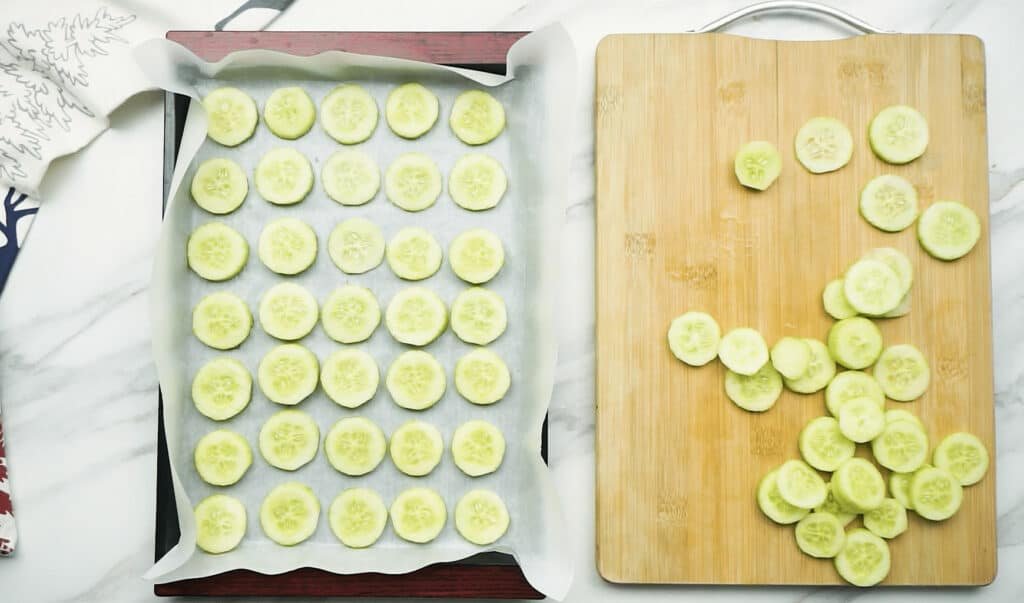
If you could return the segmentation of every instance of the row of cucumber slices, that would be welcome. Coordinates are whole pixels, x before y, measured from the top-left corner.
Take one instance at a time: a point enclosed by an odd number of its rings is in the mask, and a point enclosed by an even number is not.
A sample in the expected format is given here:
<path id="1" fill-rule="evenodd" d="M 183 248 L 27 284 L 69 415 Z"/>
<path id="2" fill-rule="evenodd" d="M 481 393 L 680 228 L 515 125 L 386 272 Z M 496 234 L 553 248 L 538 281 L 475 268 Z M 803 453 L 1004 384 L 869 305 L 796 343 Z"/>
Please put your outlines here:
<path id="1" fill-rule="evenodd" d="M 332 90 L 320 103 L 320 122 L 326 133 L 337 142 L 348 145 L 360 143 L 370 138 L 377 126 L 379 113 L 376 101 L 366 89 L 356 83 L 343 83 Z M 256 103 L 252 97 L 236 87 L 223 87 L 211 91 L 202 101 L 208 117 L 208 137 L 221 145 L 233 147 L 245 142 L 253 135 L 259 119 Z M 458 95 L 453 104 L 449 120 L 451 129 L 458 139 L 469 145 L 482 145 L 496 138 L 505 127 L 505 113 L 502 104 L 490 94 L 481 90 L 469 90 Z M 439 115 L 440 104 L 436 95 L 419 83 L 406 83 L 391 90 L 385 103 L 385 116 L 390 129 L 398 136 L 408 139 L 417 139 L 432 129 Z M 300 138 L 310 130 L 316 120 L 316 106 L 308 94 L 302 87 L 293 86 L 275 89 L 264 103 L 263 118 L 269 130 L 278 137 L 289 140 Z"/>
<path id="2" fill-rule="evenodd" d="M 334 264 L 346 274 L 362 274 L 375 268 L 386 259 L 393 273 L 404 280 L 423 280 L 435 274 L 440 268 L 443 257 L 441 246 L 430 232 L 420 227 L 406 227 L 399 230 L 386 244 L 380 228 L 365 218 L 350 218 L 339 223 L 332 231 L 328 240 L 328 252 Z M 242 233 L 222 222 L 214 221 L 200 225 L 190 235 L 187 246 L 187 261 L 191 270 L 204 279 L 217 282 L 228 280 L 238 275 L 249 261 L 249 245 Z M 291 276 L 304 272 L 314 263 L 318 252 L 318 239 L 312 228 L 303 221 L 291 217 L 275 219 L 264 227 L 259 237 L 258 254 L 262 263 L 274 273 Z M 498 236 L 485 228 L 473 228 L 463 232 L 453 239 L 448 249 L 448 258 L 451 269 L 459 278 L 472 284 L 483 284 L 494 278 L 505 264 L 504 246 Z"/>
<path id="3" fill-rule="evenodd" d="M 398 156 L 389 166 L 383 178 L 386 197 L 397 207 L 410 212 L 422 211 L 434 205 L 442 191 L 442 173 L 436 162 L 424 153 L 410 152 Z M 314 183 L 313 166 L 307 157 L 293 148 L 283 147 L 270 150 L 259 161 L 254 173 L 254 180 L 257 191 L 266 201 L 276 205 L 292 205 L 303 201 L 312 190 Z M 448 193 L 457 205 L 470 211 L 481 211 L 493 208 L 500 202 L 508 187 L 507 175 L 500 162 L 485 153 L 471 153 L 458 158 L 448 177 Z M 331 155 L 321 168 L 321 181 L 327 195 L 341 205 L 354 206 L 366 204 L 376 196 L 381 186 L 380 167 L 367 153 L 357 150 L 342 150 Z M 242 168 L 231 159 L 219 157 L 205 160 L 197 167 L 191 183 L 190 191 L 193 199 L 199 207 L 211 213 L 220 215 L 232 213 L 242 205 L 249 193 L 248 180 Z"/>
<path id="4" fill-rule="evenodd" d="M 416 543 L 430 542 L 440 534 L 447 521 L 447 508 L 441 496 L 431 488 L 415 487 L 401 492 L 392 503 L 390 513 L 379 494 L 369 488 L 353 488 L 342 491 L 332 502 L 328 511 L 328 522 L 332 532 L 348 548 L 364 548 L 373 545 L 383 533 L 389 518 L 396 535 L 405 540 Z M 269 539 L 283 546 L 295 546 L 313 535 L 319 522 L 320 502 L 311 488 L 299 482 L 285 482 L 272 489 L 260 506 L 260 525 Z M 247 517 L 245 506 L 236 498 L 221 493 L 203 499 L 195 508 L 196 544 L 203 551 L 213 554 L 227 553 L 237 547 L 246 533 Z M 459 534 L 470 543 L 482 546 L 492 544 L 507 532 L 510 522 L 507 508 L 498 494 L 487 489 L 474 489 L 462 496 L 455 508 L 455 527 Z"/>

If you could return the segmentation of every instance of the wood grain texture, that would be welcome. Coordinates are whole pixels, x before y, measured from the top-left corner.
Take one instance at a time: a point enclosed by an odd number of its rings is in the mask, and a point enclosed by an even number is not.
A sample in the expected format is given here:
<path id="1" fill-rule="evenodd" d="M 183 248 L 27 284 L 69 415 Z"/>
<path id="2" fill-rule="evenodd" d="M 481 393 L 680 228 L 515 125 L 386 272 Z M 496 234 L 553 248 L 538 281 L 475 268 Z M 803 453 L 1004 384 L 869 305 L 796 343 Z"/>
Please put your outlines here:
<path id="1" fill-rule="evenodd" d="M 912 312 L 904 318 L 878 321 L 887 345 L 908 342 L 920 347 L 931 364 L 933 383 L 925 395 L 913 404 L 887 403 L 920 414 L 934 443 L 952 431 L 973 431 L 993 450 L 993 392 L 984 56 L 979 38 L 947 35 L 874 35 L 829 42 L 777 42 L 717 34 L 685 35 L 615 35 L 604 39 L 598 48 L 595 99 L 597 234 L 597 557 L 600 574 L 613 582 L 776 584 L 841 584 L 832 564 L 801 555 L 790 527 L 775 526 L 756 509 L 755 490 L 760 477 L 787 459 L 798 458 L 797 435 L 807 420 L 826 413 L 822 394 L 803 396 L 786 391 L 772 410 L 760 415 L 743 412 L 725 397 L 721 363 L 691 369 L 671 356 L 665 338 L 671 318 L 693 308 L 710 312 L 725 330 L 746 325 L 760 330 L 770 344 L 786 334 L 824 338 L 833 321 L 822 311 L 821 288 L 872 246 L 893 246 L 907 253 L 916 267 Z M 932 524 L 913 515 L 908 532 L 891 542 L 892 570 L 885 584 L 987 584 L 996 572 L 994 469 L 980 484 L 966 489 L 961 511 L 948 522 Z M 888 172 L 908 177 L 918 189 L 922 208 L 939 199 L 962 200 L 982 219 L 982 240 L 967 258 L 950 264 L 931 259 L 918 245 L 913 229 L 890 235 L 873 229 L 857 214 L 859 191 L 870 178 Z M 930 120 L 931 143 L 925 156 L 907 166 L 885 165 L 870 152 L 866 134 L 870 118 L 883 107 L 898 103 L 914 105 Z M 837 173 L 812 175 L 796 162 L 793 137 L 805 120 L 820 115 L 836 116 L 848 125 L 856 138 L 853 160 Z M 783 155 L 782 177 L 765 193 L 743 189 L 733 176 L 733 156 L 742 143 L 759 138 L 775 142 Z"/>

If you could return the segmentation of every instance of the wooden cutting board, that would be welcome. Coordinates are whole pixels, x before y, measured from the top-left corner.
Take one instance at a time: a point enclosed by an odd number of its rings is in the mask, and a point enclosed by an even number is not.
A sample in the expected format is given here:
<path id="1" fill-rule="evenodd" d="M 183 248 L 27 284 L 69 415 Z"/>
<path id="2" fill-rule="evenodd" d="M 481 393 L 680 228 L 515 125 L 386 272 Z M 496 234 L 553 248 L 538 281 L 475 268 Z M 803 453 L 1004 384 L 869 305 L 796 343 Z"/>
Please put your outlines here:
<path id="1" fill-rule="evenodd" d="M 671 318 L 692 308 L 710 312 L 725 330 L 741 326 L 757 328 L 770 343 L 787 334 L 823 338 L 833 321 L 822 311 L 821 288 L 872 246 L 897 246 L 916 266 L 912 311 L 907 317 L 878 321 L 887 344 L 915 343 L 931 362 L 933 383 L 925 395 L 913 404 L 887 403 L 920 414 L 934 443 L 955 430 L 975 432 L 994 453 L 993 394 L 984 55 L 979 38 L 953 35 L 873 35 L 828 42 L 765 41 L 719 34 L 615 35 L 604 39 L 597 50 L 595 114 L 597 233 L 597 561 L 601 576 L 616 583 L 841 584 L 831 562 L 804 557 L 796 547 L 792 528 L 773 524 L 757 510 L 754 493 L 760 477 L 785 460 L 798 457 L 797 434 L 807 420 L 826 413 L 822 394 L 803 396 L 786 391 L 772 410 L 760 415 L 740 411 L 723 394 L 724 369 L 717 361 L 698 370 L 674 360 L 665 341 Z M 912 514 L 908 531 L 891 542 L 892 570 L 885 584 L 987 584 L 996 572 L 994 467 L 982 482 L 965 490 L 962 511 L 944 523 L 931 523 Z M 859 191 L 870 178 L 885 173 L 900 174 L 915 183 L 923 207 L 938 199 L 962 200 L 982 218 L 982 240 L 966 258 L 950 264 L 929 258 L 918 245 L 913 228 L 894 235 L 874 230 L 857 213 Z M 888 166 L 873 156 L 867 142 L 867 124 L 879 109 L 899 102 L 917 107 L 930 122 L 931 141 L 925 156 L 907 166 Z M 796 163 L 793 136 L 807 119 L 820 115 L 837 117 L 848 125 L 856 138 L 852 161 L 838 172 L 813 176 Z M 766 193 L 742 189 L 733 175 L 733 155 L 742 143 L 756 139 L 775 141 L 783 156 L 782 176 Z"/>

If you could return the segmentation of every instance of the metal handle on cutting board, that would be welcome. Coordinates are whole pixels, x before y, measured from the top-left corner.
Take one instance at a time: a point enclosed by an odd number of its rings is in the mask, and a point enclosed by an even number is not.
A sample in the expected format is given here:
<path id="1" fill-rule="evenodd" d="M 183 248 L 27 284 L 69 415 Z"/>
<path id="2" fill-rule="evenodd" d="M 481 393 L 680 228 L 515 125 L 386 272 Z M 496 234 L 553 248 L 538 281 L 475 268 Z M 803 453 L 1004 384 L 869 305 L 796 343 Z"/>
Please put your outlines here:
<path id="1" fill-rule="evenodd" d="M 735 11 L 713 21 L 696 30 L 699 33 L 715 32 L 737 22 L 753 16 L 768 13 L 793 13 L 808 14 L 818 17 L 832 19 L 860 32 L 865 34 L 892 33 L 878 28 L 850 14 L 827 5 L 814 2 L 799 0 L 769 0 L 769 1 L 757 3 Z"/>

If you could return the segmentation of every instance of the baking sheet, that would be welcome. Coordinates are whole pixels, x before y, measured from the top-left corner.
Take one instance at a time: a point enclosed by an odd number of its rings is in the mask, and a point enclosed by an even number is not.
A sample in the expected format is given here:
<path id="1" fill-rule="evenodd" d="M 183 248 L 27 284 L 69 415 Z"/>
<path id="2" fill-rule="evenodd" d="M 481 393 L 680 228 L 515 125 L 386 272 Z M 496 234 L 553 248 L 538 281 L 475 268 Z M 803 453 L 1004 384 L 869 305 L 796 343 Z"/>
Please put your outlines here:
<path id="1" fill-rule="evenodd" d="M 501 160 L 509 176 L 509 190 L 496 209 L 478 213 L 461 210 L 444 191 L 434 207 L 419 213 L 406 213 L 389 202 L 382 191 L 365 206 L 344 207 L 327 198 L 319 182 L 320 168 L 331 153 L 342 148 L 317 126 L 295 142 L 275 138 L 262 123 L 251 140 L 231 150 L 205 140 L 205 116 L 194 102 L 186 123 L 154 268 L 151 298 L 155 359 L 165 403 L 165 423 L 182 540 L 145 575 L 160 583 L 243 568 L 270 574 L 311 566 L 342 574 L 363 572 L 404 573 L 436 562 L 456 560 L 487 550 L 513 554 L 533 587 L 557 600 L 567 592 L 572 572 L 554 487 L 540 455 L 540 430 L 550 398 L 555 352 L 552 317 L 558 239 L 566 188 L 570 105 L 574 97 L 575 59 L 569 37 L 559 25 L 526 36 L 510 50 L 508 77 L 394 59 L 331 52 L 307 58 L 257 50 L 234 53 L 218 63 L 207 64 L 177 45 L 155 40 L 137 49 L 139 60 L 159 86 L 198 98 L 215 87 L 229 84 L 244 89 L 261 105 L 275 87 L 301 84 L 317 103 L 341 80 L 363 84 L 382 108 L 388 89 L 406 81 L 421 81 L 438 95 L 443 113 L 434 128 L 420 140 L 408 141 L 391 134 L 382 115 L 373 137 L 357 147 L 372 155 L 383 171 L 398 154 L 417 150 L 433 157 L 446 177 L 456 159 L 467 152 L 483 151 Z M 399 280 L 385 264 L 364 275 L 346 275 L 335 267 L 326 251 L 327 236 L 338 222 L 357 215 L 372 220 L 389 239 L 400 227 L 415 225 L 428 229 L 445 249 L 458 232 L 484 226 L 500 236 L 506 247 L 506 265 L 488 286 L 506 299 L 510 327 L 491 347 L 508 362 L 513 384 L 504 400 L 492 406 L 478 407 L 460 398 L 452 383 L 455 360 L 471 349 L 448 331 L 426 349 L 445 365 L 450 387 L 440 402 L 428 411 L 413 412 L 394 405 L 384 386 L 383 375 L 393 358 L 408 348 L 394 341 L 382 323 L 368 342 L 356 345 L 375 356 L 383 376 L 375 398 L 356 410 L 342 409 L 319 390 L 297 407 L 317 419 L 322 437 L 340 417 L 368 416 L 389 435 L 403 422 L 418 417 L 439 427 L 447 445 L 455 428 L 466 420 L 482 418 L 499 426 L 508 443 L 502 467 L 492 475 L 469 479 L 456 468 L 447 449 L 440 466 L 424 478 L 401 475 L 387 457 L 370 475 L 352 479 L 333 470 L 322 453 L 297 472 L 284 472 L 268 465 L 255 448 L 261 423 L 282 407 L 267 400 L 255 385 L 250 407 L 229 422 L 213 422 L 196 412 L 190 398 L 190 380 L 200 366 L 220 353 L 203 345 L 191 335 L 191 307 L 211 291 L 230 290 L 243 298 L 255 315 L 261 293 L 280 281 L 289 279 L 308 288 L 322 302 L 335 287 L 351 282 L 371 288 L 383 309 L 394 293 L 412 284 Z M 232 157 L 250 174 L 264 152 L 279 146 L 294 146 L 311 160 L 317 182 L 307 199 L 293 207 L 274 206 L 261 199 L 252 184 L 244 206 L 231 215 L 214 218 L 193 205 L 188 189 L 196 164 L 212 156 Z M 327 525 L 326 508 L 341 490 L 356 486 L 372 487 L 389 503 L 405 488 L 425 485 L 441 492 L 450 514 L 441 536 L 425 546 L 401 541 L 389 527 L 371 549 L 355 550 L 341 546 Z M 315 535 L 296 547 L 281 547 L 266 538 L 258 523 L 258 510 L 264 496 L 277 484 L 292 479 L 311 485 L 321 502 L 321 518 Z M 188 235 L 197 225 L 218 218 L 240 231 L 250 243 L 250 260 L 240 276 L 225 283 L 208 283 L 189 271 L 183 256 Z M 288 215 L 305 221 L 317 232 L 320 248 L 315 265 L 297 277 L 275 276 L 260 263 L 254 251 L 260 230 L 269 220 Z M 207 432 L 222 427 L 241 432 L 254 448 L 254 464 L 238 484 L 221 489 L 201 482 L 192 465 L 193 445 Z M 247 536 L 236 550 L 216 557 L 196 550 L 192 506 L 218 490 L 242 499 L 249 516 Z M 469 148 L 456 139 L 445 122 L 454 98 L 461 90 L 484 85 L 506 106 L 507 130 L 489 145 Z M 508 533 L 491 547 L 478 547 L 463 540 L 454 529 L 453 508 L 463 493 L 480 486 L 500 493 L 512 516 Z M 242 361 L 254 375 L 260 358 L 278 342 L 261 331 L 257 322 L 248 340 L 229 355 Z M 417 283 L 436 291 L 448 304 L 466 287 L 445 264 L 435 276 Z M 322 359 L 339 347 L 318 328 L 300 342 Z"/>

